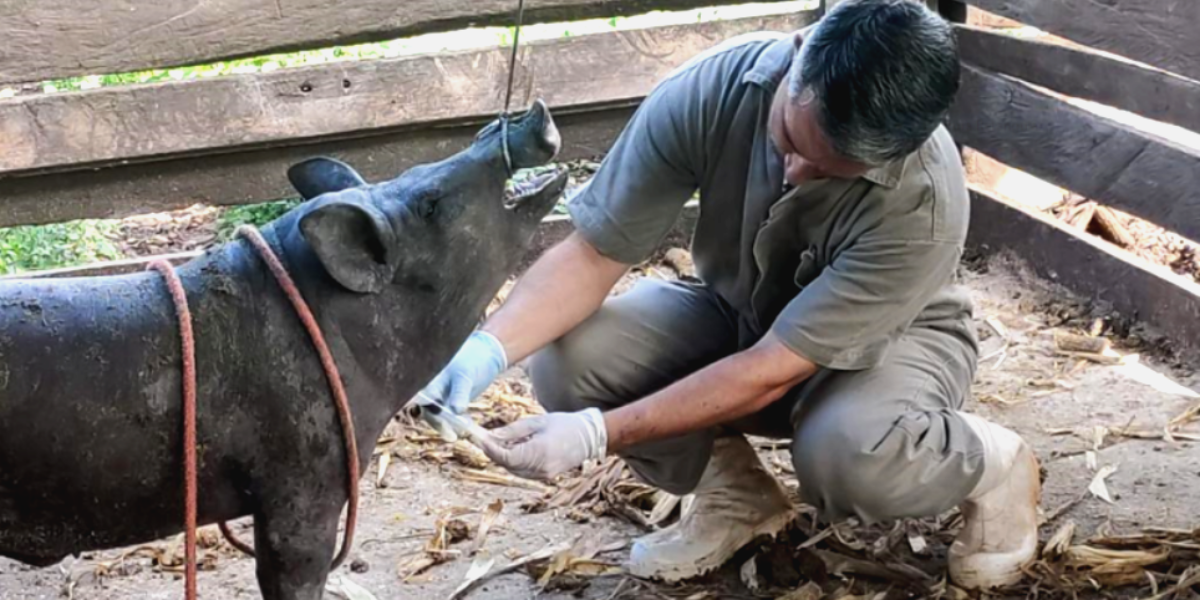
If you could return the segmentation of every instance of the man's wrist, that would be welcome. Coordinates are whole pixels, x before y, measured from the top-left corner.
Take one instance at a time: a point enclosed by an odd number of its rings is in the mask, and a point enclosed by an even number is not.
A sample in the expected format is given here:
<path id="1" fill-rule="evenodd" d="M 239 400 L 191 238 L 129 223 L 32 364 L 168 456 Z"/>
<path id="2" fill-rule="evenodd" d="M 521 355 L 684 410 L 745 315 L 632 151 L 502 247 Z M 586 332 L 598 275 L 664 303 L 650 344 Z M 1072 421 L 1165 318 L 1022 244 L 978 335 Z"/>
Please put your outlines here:
<path id="1" fill-rule="evenodd" d="M 599 461 L 603 461 L 607 457 L 608 434 L 603 413 L 598 409 L 593 407 L 581 411 L 589 429 L 589 450 L 587 458 Z"/>
<path id="2" fill-rule="evenodd" d="M 493 357 L 497 360 L 498 366 L 498 373 L 502 372 L 508 369 L 510 365 L 508 360 L 507 353 L 503 344 L 495 335 L 482 329 L 475 331 L 472 335 L 489 348 Z"/>

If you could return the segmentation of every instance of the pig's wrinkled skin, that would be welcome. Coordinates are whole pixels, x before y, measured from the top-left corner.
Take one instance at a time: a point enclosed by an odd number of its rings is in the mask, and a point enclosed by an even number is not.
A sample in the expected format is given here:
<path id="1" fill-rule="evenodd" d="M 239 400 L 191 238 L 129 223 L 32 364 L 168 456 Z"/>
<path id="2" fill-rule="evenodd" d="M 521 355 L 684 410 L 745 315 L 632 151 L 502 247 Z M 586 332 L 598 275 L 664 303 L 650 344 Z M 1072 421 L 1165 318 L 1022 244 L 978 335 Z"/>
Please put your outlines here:
<path id="1" fill-rule="evenodd" d="M 181 532 L 183 515 L 181 355 L 175 310 L 159 273 L 147 272 L 119 276 L 0 282 L 0 555 L 44 567 L 81 552 L 144 543 Z M 349 167 L 326 158 L 293 166 L 288 177 L 308 201 L 262 229 L 316 315 L 342 375 L 351 404 L 361 464 L 365 465 L 388 420 L 448 361 L 481 318 L 487 304 L 517 266 L 537 226 L 566 186 L 563 171 L 547 177 L 512 207 L 503 201 L 507 176 L 498 125 L 483 129 L 471 147 L 441 162 L 415 167 L 391 181 L 369 186 Z M 245 241 L 224 245 L 179 268 L 193 314 L 198 374 L 199 521 L 201 525 L 253 515 L 259 586 L 267 599 L 316 600 L 321 597 L 336 546 L 339 520 L 347 499 L 347 460 L 335 406 L 313 345 L 275 280 Z M 513 164 L 520 169 L 544 164 L 555 156 L 561 143 L 548 111 L 541 102 L 509 126 Z"/>

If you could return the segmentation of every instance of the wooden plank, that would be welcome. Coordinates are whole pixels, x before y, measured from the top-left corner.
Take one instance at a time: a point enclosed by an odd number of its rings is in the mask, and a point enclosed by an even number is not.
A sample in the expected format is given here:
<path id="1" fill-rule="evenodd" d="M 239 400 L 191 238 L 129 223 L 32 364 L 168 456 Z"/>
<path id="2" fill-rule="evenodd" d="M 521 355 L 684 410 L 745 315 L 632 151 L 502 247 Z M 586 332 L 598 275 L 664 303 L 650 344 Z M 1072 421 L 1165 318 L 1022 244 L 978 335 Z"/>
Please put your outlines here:
<path id="1" fill-rule="evenodd" d="M 209 62 L 279 52 L 394 39 L 407 36 L 485 26 L 510 26 L 515 22 L 516 2 L 512 0 L 359 0 L 350 4 L 325 0 L 115 0 L 80 2 L 75 0 L 30 0 L 0 3 L 0 32 L 4 32 L 4 43 L 0 47 L 0 84 L 38 81 L 90 74 L 105 74 Z M 527 0 L 525 23 L 553 22 L 740 3 L 738 0 Z"/>
<path id="2" fill-rule="evenodd" d="M 285 177 L 288 166 L 314 155 L 331 155 L 353 164 L 370 182 L 389 178 L 414 165 L 441 159 L 469 145 L 481 125 L 480 121 L 457 126 L 395 132 L 369 137 L 178 159 L 48 175 L 0 179 L 0 227 L 58 222 L 84 218 L 113 218 L 185 207 L 196 203 L 220 205 L 259 203 L 296 195 Z M 575 113 L 553 111 L 564 140 L 560 161 L 601 156 L 625 126 L 634 108 L 630 107 Z"/>
<path id="3" fill-rule="evenodd" d="M 285 141 L 353 135 L 360 132 L 497 114 L 502 109 L 510 56 L 505 48 L 334 64 L 256 74 L 151 85 L 100 89 L 80 93 L 12 98 L 0 104 L 0 172 L 35 172 L 275 144 Z M 789 30 L 803 26 L 811 16 L 806 13 L 607 33 L 534 43 L 521 48 L 512 106 L 525 106 L 540 96 L 553 108 L 621 103 L 641 98 L 678 64 L 729 37 L 760 29 Z"/>
<path id="4" fill-rule="evenodd" d="M 1193 0 L 1010 0 L 967 0 L 972 4 L 989 12 L 1021 22 L 1085 45 L 1137 60 L 1194 79 L 1200 78 L 1200 3 Z"/>
<path id="5" fill-rule="evenodd" d="M 1009 252 L 1023 259 L 1039 276 L 1059 284 L 1078 295 L 1106 303 L 1125 317 L 1147 324 L 1167 336 L 1183 348 L 1200 349 L 1200 285 L 1090 236 L 1077 234 L 1055 220 L 974 189 L 971 193 L 971 222 L 967 242 L 973 252 L 985 255 Z"/>
<path id="6" fill-rule="evenodd" d="M 973 6 L 969 6 L 967 10 L 967 17 L 964 22 L 970 25 L 987 29 L 1003 29 L 1018 28 L 1023 27 L 1021 23 L 987 12 Z"/>
<path id="7" fill-rule="evenodd" d="M 1055 44 L 1022 39 L 969 27 L 959 27 L 956 32 L 962 61 L 988 70 L 1006 74 L 1067 95 L 1097 102 L 1139 114 L 1148 118 L 1200 131 L 1200 82 L 1085 50 Z"/>
<path id="8" fill-rule="evenodd" d="M 949 127 L 957 142 L 1041 179 L 1155 223 L 1192 239 L 1200 239 L 1200 153 L 1144 134 L 1126 126 L 1095 115 L 1015 81 L 964 64 L 961 90 L 950 116 Z"/>
<path id="9" fill-rule="evenodd" d="M 83 277 L 113 275 L 145 270 L 152 261 L 165 260 L 174 265 L 185 263 L 202 255 L 204 250 L 193 251 L 101 262 L 74 267 L 5 275 L 0 276 L 0 280 Z M 530 246 L 520 264 L 517 273 L 523 272 L 547 250 L 567 238 L 575 229 L 568 215 L 551 215 L 543 220 L 536 231 Z M 679 220 L 665 238 L 656 254 L 660 254 L 670 247 L 688 247 L 699 213 L 698 203 L 688 203 Z"/>

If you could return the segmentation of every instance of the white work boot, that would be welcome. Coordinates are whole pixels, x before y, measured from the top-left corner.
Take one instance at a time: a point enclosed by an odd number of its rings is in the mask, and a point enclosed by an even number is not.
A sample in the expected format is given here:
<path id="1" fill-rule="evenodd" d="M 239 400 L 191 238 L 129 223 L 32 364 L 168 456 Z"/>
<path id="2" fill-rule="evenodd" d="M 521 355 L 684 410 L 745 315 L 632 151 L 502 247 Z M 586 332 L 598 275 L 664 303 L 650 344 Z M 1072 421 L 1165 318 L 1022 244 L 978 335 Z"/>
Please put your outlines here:
<path id="1" fill-rule="evenodd" d="M 1040 496 L 1039 464 L 1028 444 L 1015 432 L 971 414 L 960 413 L 984 445 L 983 477 L 960 507 L 965 520 L 963 529 L 949 550 L 949 570 L 951 578 L 958 587 L 974 590 L 1006 586 L 1017 583 L 1023 576 L 1022 568 L 1035 560 L 1038 541 L 1038 507 Z"/>
<path id="2" fill-rule="evenodd" d="M 740 549 L 760 535 L 774 536 L 785 528 L 794 516 L 793 506 L 782 486 L 765 468 L 746 439 L 739 435 L 718 438 L 705 471 L 691 498 L 685 498 L 679 522 L 635 540 L 630 556 L 629 570 L 635 576 L 673 582 L 700 576 L 720 567 Z"/>

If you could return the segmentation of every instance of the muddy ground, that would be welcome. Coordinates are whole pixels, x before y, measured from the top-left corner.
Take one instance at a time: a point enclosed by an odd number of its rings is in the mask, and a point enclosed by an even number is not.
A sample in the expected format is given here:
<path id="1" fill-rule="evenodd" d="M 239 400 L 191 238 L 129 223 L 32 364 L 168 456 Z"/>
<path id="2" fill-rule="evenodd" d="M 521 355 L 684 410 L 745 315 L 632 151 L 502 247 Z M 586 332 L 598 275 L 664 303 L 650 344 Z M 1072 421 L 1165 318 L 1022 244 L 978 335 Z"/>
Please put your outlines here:
<path id="1" fill-rule="evenodd" d="M 1154 528 L 1192 529 L 1200 525 L 1200 449 L 1191 439 L 1200 427 L 1185 421 L 1163 436 L 1168 423 L 1199 404 L 1196 376 L 1185 360 L 1167 355 L 1150 334 L 1104 318 L 1103 310 L 1065 300 L 1069 297 L 1023 275 L 1020 268 L 998 258 L 962 271 L 974 293 L 984 357 L 969 408 L 1014 428 L 1031 440 L 1045 468 L 1043 542 L 1069 520 L 1077 524 L 1076 544 L 1096 535 L 1131 534 Z M 353 559 L 336 572 L 381 599 L 441 600 L 449 597 L 475 561 L 499 566 L 552 545 L 581 540 L 572 552 L 575 556 L 608 546 L 570 572 L 551 577 L 543 590 L 525 569 L 489 580 L 465 596 L 478 600 L 525 598 L 723 598 L 778 597 L 805 578 L 780 567 L 780 543 L 762 545 L 755 559 L 757 578 L 739 576 L 755 548 L 738 556 L 723 572 L 690 586 L 666 587 L 633 580 L 619 573 L 619 564 L 649 507 L 612 509 L 626 497 L 610 493 L 611 503 L 585 498 L 582 509 L 571 506 L 528 512 L 554 490 L 517 487 L 518 481 L 487 483 L 469 480 L 469 469 L 421 426 L 397 421 L 380 448 L 392 458 L 379 486 L 377 459 L 363 478 L 361 516 Z M 940 558 L 956 526 L 952 514 L 940 518 L 865 531 L 848 524 L 814 547 L 856 554 L 865 562 L 885 566 L 906 560 L 925 572 L 911 577 L 888 570 L 866 577 L 850 572 L 873 569 L 824 561 L 817 576 L 827 597 L 861 597 L 955 596 L 939 582 L 944 574 Z M 129 598 L 174 599 L 182 595 L 182 580 L 170 565 L 178 563 L 178 540 L 164 540 L 137 551 L 126 549 L 88 554 L 45 569 L 33 569 L 0 559 L 0 599 L 67 598 L 110 600 Z M 201 598 L 257 598 L 252 562 L 220 543 L 204 551 L 206 569 L 200 579 Z M 503 422 L 533 410 L 522 405 L 530 396 L 519 365 L 477 406 L 477 420 Z M 1103 332 L 1128 364 L 1106 364 L 1064 357 L 1055 353 L 1054 331 Z M 448 530 L 468 536 L 435 555 L 445 560 L 414 575 L 432 536 L 455 518 Z M 1154 583 L 1166 589 L 1181 572 L 1192 539 L 1148 568 L 1159 571 Z M 764 459 L 794 489 L 786 446 L 774 450 L 766 440 L 758 440 Z M 1135 585 L 1082 595 L 1132 597 L 1150 590 L 1149 580 L 1138 570 Z M 825 528 L 805 514 L 786 543 L 790 552 L 806 535 Z M 1045 574 L 1030 576 L 1041 596 L 1053 597 L 1055 586 Z M 500 511 L 479 548 L 474 548 L 489 507 Z M 640 276 L 670 276 L 672 270 L 662 266 L 647 268 Z M 1049 561 L 1054 572 L 1082 575 L 1059 560 Z M 1113 469 L 1103 486 L 1087 490 L 1098 474 Z M 1028 584 L 1006 597 L 1034 596 Z M 625 490 L 638 494 L 636 483 L 624 479 Z M 760 586 L 756 593 L 745 586 L 744 579 Z M 812 556 L 795 558 L 798 565 Z"/>

